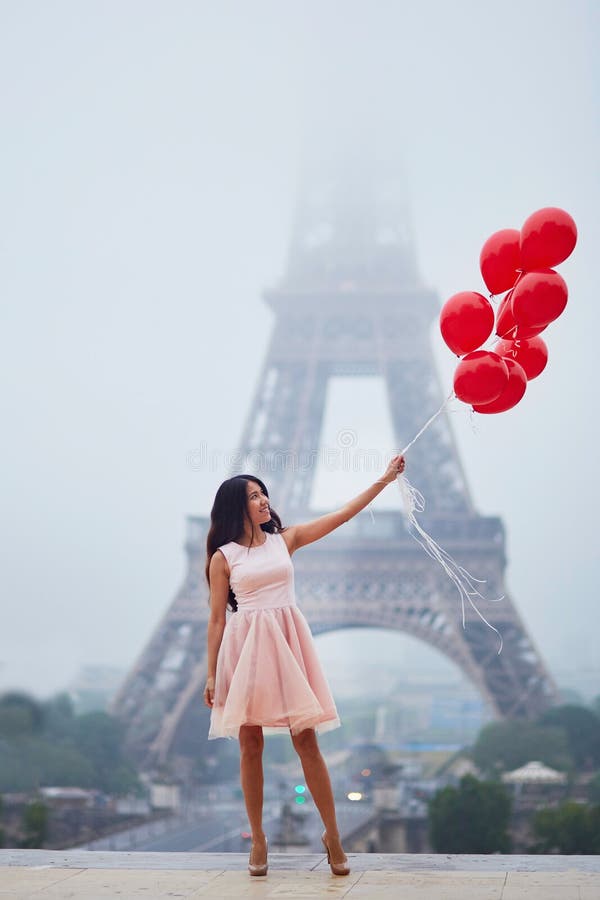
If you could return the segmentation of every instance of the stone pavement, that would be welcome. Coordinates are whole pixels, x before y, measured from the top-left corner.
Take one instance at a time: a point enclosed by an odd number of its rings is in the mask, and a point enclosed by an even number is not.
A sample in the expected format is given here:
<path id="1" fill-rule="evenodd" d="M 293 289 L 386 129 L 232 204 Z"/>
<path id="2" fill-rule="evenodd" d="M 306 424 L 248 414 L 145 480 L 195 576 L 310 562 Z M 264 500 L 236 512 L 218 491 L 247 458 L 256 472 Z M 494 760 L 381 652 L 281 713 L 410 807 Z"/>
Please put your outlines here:
<path id="1" fill-rule="evenodd" d="M 402 854 L 349 854 L 352 873 L 346 877 L 333 877 L 322 854 L 270 854 L 269 874 L 265 877 L 250 877 L 246 871 L 247 856 L 240 854 L 167 853 L 32 850 L 0 849 L 0 898 L 73 900 L 97 900 L 111 898 L 158 900 L 164 898 L 262 898 L 306 900 L 320 898 L 346 898 L 350 900 L 526 900 L 600 900 L 600 856 L 477 856 Z"/>

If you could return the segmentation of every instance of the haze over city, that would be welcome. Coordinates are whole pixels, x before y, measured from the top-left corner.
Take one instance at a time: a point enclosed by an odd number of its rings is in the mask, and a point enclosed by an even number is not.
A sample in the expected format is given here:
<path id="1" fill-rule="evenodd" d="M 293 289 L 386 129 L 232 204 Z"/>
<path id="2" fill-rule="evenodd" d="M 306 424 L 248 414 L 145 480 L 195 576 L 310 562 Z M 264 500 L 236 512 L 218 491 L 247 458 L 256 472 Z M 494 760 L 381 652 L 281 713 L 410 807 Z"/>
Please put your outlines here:
<path id="1" fill-rule="evenodd" d="M 459 290 L 484 290 L 477 262 L 484 239 L 501 227 L 519 227 L 532 210 L 551 205 L 566 208 L 577 222 L 580 241 L 561 269 L 571 292 L 565 314 L 548 329 L 549 365 L 516 408 L 499 416 L 479 417 L 455 400 L 449 414 L 476 510 L 501 517 L 507 532 L 507 586 L 532 638 L 558 683 L 598 695 L 599 651 L 589 636 L 600 629 L 596 511 L 600 501 L 596 471 L 598 306 L 592 270 L 598 239 L 598 7 L 592 3 L 504 3 L 501 8 L 475 3 L 277 3 L 126 3 L 0 4 L 1 113 L 5 128 L 0 175 L 0 276 L 2 288 L 3 558 L 0 686 L 47 695 L 68 686 L 86 664 L 130 668 L 184 578 L 185 515 L 206 515 L 239 441 L 274 319 L 261 294 L 284 273 L 303 161 L 352 140 L 368 154 L 384 145 L 405 181 L 408 213 L 421 278 L 443 300 Z M 449 664 L 412 638 L 374 630 L 334 633 L 318 639 L 326 668 L 345 672 L 350 659 L 371 676 L 373 657 L 403 673 L 449 672 Z M 376 380 L 356 391 L 341 382 L 331 386 L 321 443 L 334 446 L 340 429 L 353 429 L 362 447 L 395 453 L 384 397 Z M 315 510 L 334 508 L 371 483 L 371 473 L 320 470 L 312 500 Z M 456 362 L 432 321 L 431 342 L 440 381 L 447 394 Z M 401 508 L 394 486 L 374 502 L 372 510 Z M 211 450 L 211 466 L 190 464 L 200 446 Z"/>

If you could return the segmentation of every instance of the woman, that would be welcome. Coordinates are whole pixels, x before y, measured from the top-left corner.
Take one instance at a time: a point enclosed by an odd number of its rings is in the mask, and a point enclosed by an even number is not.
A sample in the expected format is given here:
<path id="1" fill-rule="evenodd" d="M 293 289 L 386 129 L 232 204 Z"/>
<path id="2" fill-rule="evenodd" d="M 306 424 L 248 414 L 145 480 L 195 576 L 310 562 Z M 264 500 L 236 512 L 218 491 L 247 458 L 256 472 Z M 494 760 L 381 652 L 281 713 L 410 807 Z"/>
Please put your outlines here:
<path id="1" fill-rule="evenodd" d="M 208 675 L 204 694 L 205 704 L 211 708 L 209 738 L 234 737 L 239 738 L 241 783 L 252 835 L 249 868 L 250 875 L 267 874 L 267 841 L 262 828 L 263 786 L 262 753 L 265 733 L 287 731 L 300 758 L 307 786 L 320 813 L 325 830 L 322 839 L 333 874 L 346 875 L 350 872 L 340 840 L 330 778 L 315 735 L 341 725 L 307 622 L 295 603 L 292 555 L 297 549 L 319 540 L 356 515 L 405 469 L 405 461 L 400 454 L 391 460 L 383 476 L 338 510 L 302 524 L 283 527 L 278 514 L 270 507 L 267 489 L 259 477 L 238 474 L 222 483 L 215 496 L 207 540 L 206 576 L 210 587 L 210 615 L 208 625 Z M 225 618 L 228 605 L 236 614 Z"/>

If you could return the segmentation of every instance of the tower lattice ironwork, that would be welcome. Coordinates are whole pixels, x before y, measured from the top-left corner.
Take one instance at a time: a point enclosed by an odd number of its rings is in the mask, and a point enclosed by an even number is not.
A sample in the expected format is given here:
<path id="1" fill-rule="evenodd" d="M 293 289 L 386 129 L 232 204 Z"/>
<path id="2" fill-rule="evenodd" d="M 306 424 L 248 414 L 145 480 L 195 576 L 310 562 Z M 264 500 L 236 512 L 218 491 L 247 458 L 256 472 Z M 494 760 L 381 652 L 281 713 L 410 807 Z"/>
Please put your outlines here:
<path id="1" fill-rule="evenodd" d="M 252 471 L 267 482 L 273 504 L 287 524 L 313 518 L 310 504 L 329 379 L 335 376 L 378 376 L 385 381 L 396 445 L 403 447 L 443 402 L 428 337 L 431 324 L 439 312 L 439 301 L 419 276 L 401 175 L 382 161 L 368 169 L 348 153 L 343 164 L 323 160 L 306 168 L 300 188 L 287 266 L 281 282 L 263 295 L 275 314 L 272 334 L 241 439 L 239 463 L 229 473 Z M 456 588 L 437 564 L 428 557 L 408 533 L 401 513 L 378 510 L 373 522 L 365 511 L 320 541 L 294 554 L 297 599 L 315 634 L 344 628 L 373 626 L 405 632 L 438 649 L 460 667 L 498 717 L 532 717 L 557 701 L 556 688 L 504 585 L 505 545 L 502 520 L 475 511 L 447 417 L 442 413 L 426 431 L 409 459 L 410 479 L 427 497 L 427 511 L 419 521 L 462 566 L 486 581 L 486 595 L 505 599 L 498 603 L 478 601 L 482 613 L 503 634 L 504 648 L 498 655 L 498 636 L 469 610 L 463 630 Z M 126 723 L 128 749 L 149 767 L 173 759 L 183 767 L 200 753 L 206 739 L 208 711 L 203 703 L 208 590 L 203 576 L 208 518 L 193 515 L 187 519 L 187 576 L 111 705 L 112 711 Z"/>

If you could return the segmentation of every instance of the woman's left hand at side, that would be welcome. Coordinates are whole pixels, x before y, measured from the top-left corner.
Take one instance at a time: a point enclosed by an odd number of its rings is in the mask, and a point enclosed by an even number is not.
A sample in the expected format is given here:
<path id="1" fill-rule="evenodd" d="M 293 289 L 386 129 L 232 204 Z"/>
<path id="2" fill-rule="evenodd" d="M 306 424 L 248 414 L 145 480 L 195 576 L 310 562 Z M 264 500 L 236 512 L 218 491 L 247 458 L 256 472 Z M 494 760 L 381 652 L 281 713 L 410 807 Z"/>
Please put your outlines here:
<path id="1" fill-rule="evenodd" d="M 207 707 L 212 708 L 214 701 L 214 677 L 208 677 L 204 691 L 204 702 Z"/>

